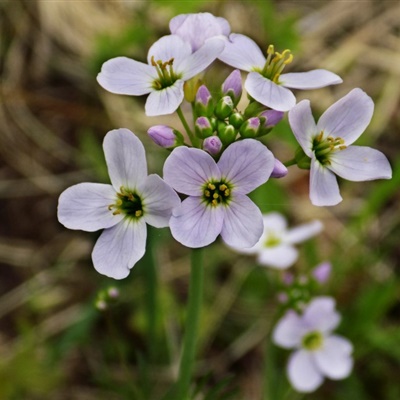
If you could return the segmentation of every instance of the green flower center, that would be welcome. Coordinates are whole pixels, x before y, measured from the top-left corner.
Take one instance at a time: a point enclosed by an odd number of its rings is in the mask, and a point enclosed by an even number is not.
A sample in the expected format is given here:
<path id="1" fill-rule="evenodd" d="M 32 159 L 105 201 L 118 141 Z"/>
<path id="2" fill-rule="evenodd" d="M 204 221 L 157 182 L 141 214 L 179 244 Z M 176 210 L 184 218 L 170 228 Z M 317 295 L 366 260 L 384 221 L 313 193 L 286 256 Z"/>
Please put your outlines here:
<path id="1" fill-rule="evenodd" d="M 329 159 L 332 152 L 343 150 L 346 149 L 345 141 L 341 137 L 334 138 L 330 136 L 324 138 L 324 133 L 322 130 L 313 140 L 313 144 L 312 149 L 318 161 L 323 165 L 331 164 Z"/>
<path id="2" fill-rule="evenodd" d="M 322 346 L 323 342 L 323 337 L 321 333 L 317 331 L 312 331 L 314 332 L 307 333 L 302 339 L 302 347 L 307 350 L 312 351 L 319 349 Z"/>
<path id="3" fill-rule="evenodd" d="M 172 57 L 169 61 L 163 62 L 161 60 L 155 61 L 152 55 L 151 61 L 151 65 L 155 67 L 158 75 L 158 79 L 154 80 L 152 85 L 154 89 L 159 90 L 172 86 L 180 77 L 180 75 L 175 73 L 173 66 L 174 59 Z"/>
<path id="4" fill-rule="evenodd" d="M 290 64 L 293 60 L 293 56 L 290 50 L 286 49 L 281 53 L 275 52 L 274 45 L 269 45 L 267 52 L 267 57 L 266 62 L 262 70 L 258 69 L 253 69 L 257 72 L 261 73 L 261 75 L 275 83 L 279 84 L 279 78 L 284 69 L 286 65 Z"/>
<path id="5" fill-rule="evenodd" d="M 143 208 L 142 201 L 139 195 L 135 192 L 125 188 L 121 186 L 119 194 L 117 192 L 117 198 L 116 202 L 108 207 L 111 212 L 114 208 L 113 215 L 121 214 L 121 213 L 131 218 L 138 219 L 143 216 Z"/>
<path id="6" fill-rule="evenodd" d="M 264 243 L 264 246 L 267 247 L 274 247 L 278 246 L 281 242 L 281 238 L 280 238 L 272 232 L 268 232 L 267 237 Z"/>
<path id="7" fill-rule="evenodd" d="M 220 204 L 227 204 L 231 196 L 231 189 L 230 185 L 223 181 L 217 182 L 208 182 L 204 185 L 203 192 L 203 200 L 208 204 L 215 207 Z"/>

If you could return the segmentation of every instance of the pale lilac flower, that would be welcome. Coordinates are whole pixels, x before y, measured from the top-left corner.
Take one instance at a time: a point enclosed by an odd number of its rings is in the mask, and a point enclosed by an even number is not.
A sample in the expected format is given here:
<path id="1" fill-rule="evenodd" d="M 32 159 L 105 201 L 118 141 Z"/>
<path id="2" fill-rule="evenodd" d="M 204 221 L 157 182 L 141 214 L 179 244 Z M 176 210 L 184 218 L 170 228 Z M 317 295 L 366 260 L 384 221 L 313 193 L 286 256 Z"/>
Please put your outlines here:
<path id="1" fill-rule="evenodd" d="M 288 111 L 297 103 L 294 94 L 287 88 L 296 89 L 314 89 L 341 83 L 342 79 L 332 72 L 322 69 L 318 69 L 307 72 L 299 73 L 290 73 L 282 74 L 284 67 L 292 61 L 293 57 L 289 50 L 286 50 L 281 53 L 276 53 L 272 44 L 267 51 L 267 57 L 265 57 L 256 43 L 251 39 L 244 35 L 238 34 L 231 34 L 222 53 L 218 58 L 222 61 L 231 66 L 249 72 L 245 83 L 245 87 L 250 96 L 258 102 L 278 111 Z"/>
<path id="2" fill-rule="evenodd" d="M 143 257 L 145 250 L 147 231 L 146 223 L 158 228 L 167 227 L 173 208 L 180 204 L 179 198 L 174 190 L 155 174 L 147 175 L 147 167 L 144 147 L 138 138 L 128 129 L 117 129 L 109 132 L 104 138 L 103 147 L 110 177 L 111 184 L 87 183 L 80 183 L 67 189 L 60 195 L 58 207 L 58 219 L 67 228 L 92 232 L 104 229 L 97 241 L 92 254 L 92 259 L 95 269 L 100 273 L 116 279 L 124 279 L 136 262 Z"/>
<path id="3" fill-rule="evenodd" d="M 312 275 L 315 279 L 317 281 L 320 283 L 324 283 L 327 282 L 331 274 L 332 266 L 330 262 L 323 262 L 315 267 L 312 272 Z"/>
<path id="4" fill-rule="evenodd" d="M 317 206 L 330 206 L 338 204 L 342 199 L 335 174 L 350 181 L 365 181 L 379 179 L 390 179 L 392 175 L 391 166 L 383 153 L 372 148 L 360 146 L 351 146 L 367 127 L 372 117 L 374 106 L 372 99 L 363 91 L 357 88 L 352 90 L 345 96 L 327 109 L 316 124 L 312 115 L 309 100 L 303 100 L 289 112 L 289 122 L 295 136 L 306 156 L 311 158 L 310 183 L 310 198 L 312 203 Z"/>
<path id="5" fill-rule="evenodd" d="M 251 247 L 257 242 L 263 230 L 262 215 L 259 209 L 249 198 L 247 194 L 268 180 L 273 168 L 274 162 L 273 154 L 261 143 L 252 139 L 246 139 L 232 144 L 225 150 L 217 163 L 209 154 L 202 150 L 182 146 L 174 149 L 166 161 L 164 167 L 164 178 L 175 190 L 188 196 L 173 212 L 170 222 L 171 232 L 175 239 L 186 246 L 194 248 L 202 247 L 214 242 L 219 234 L 228 245 L 238 247 Z"/>
<path id="6" fill-rule="evenodd" d="M 287 371 L 290 383 L 298 392 L 311 392 L 317 389 L 322 383 L 325 377 L 335 380 L 343 379 L 349 376 L 353 367 L 352 352 L 352 343 L 343 337 L 332 333 L 340 321 L 340 316 L 335 310 L 335 300 L 329 297 L 316 297 L 311 301 L 300 315 L 290 309 L 278 322 L 273 332 L 272 340 L 275 344 L 286 349 L 295 349 L 288 362 Z"/>
<path id="7" fill-rule="evenodd" d="M 145 107 L 146 115 L 151 116 L 170 114 L 174 112 L 182 102 L 184 97 L 183 84 L 188 80 L 204 70 L 212 63 L 221 52 L 224 46 L 224 41 L 216 38 L 210 39 L 196 52 L 192 52 L 190 45 L 182 40 L 179 36 L 169 35 L 161 38 L 152 45 L 148 53 L 148 64 L 142 63 L 126 57 L 119 57 L 109 60 L 103 64 L 101 71 L 98 75 L 97 80 L 101 86 L 112 93 L 137 96 L 149 94 Z"/>
<path id="8" fill-rule="evenodd" d="M 278 269 L 284 269 L 288 268 L 295 263 L 298 258 L 298 251 L 294 245 L 304 241 L 316 235 L 321 232 L 323 228 L 322 224 L 318 219 L 305 224 L 300 225 L 292 229 L 288 229 L 286 220 L 283 215 L 277 212 L 272 212 L 263 215 L 263 225 L 264 223 L 263 233 L 258 242 L 252 247 L 248 249 L 233 248 L 238 251 L 247 254 L 257 254 L 257 259 L 259 264 Z"/>
<path id="9" fill-rule="evenodd" d="M 216 37 L 225 38 L 230 34 L 230 26 L 227 20 L 221 17 L 216 17 L 210 13 L 206 12 L 205 13 L 181 14 L 171 19 L 169 25 L 171 33 L 180 37 L 181 39 L 190 44 L 193 52 L 201 48 L 208 39 Z"/>

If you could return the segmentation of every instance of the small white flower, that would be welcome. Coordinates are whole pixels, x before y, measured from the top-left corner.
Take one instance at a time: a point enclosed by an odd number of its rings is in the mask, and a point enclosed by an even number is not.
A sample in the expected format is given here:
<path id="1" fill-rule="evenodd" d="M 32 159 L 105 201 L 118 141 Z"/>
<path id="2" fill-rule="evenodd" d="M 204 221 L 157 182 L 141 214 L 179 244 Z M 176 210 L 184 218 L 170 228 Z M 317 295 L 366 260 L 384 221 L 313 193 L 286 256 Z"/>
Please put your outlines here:
<path id="1" fill-rule="evenodd" d="M 276 345 L 288 349 L 295 349 L 288 362 L 287 371 L 290 383 L 298 392 L 313 392 L 322 384 L 325 376 L 336 381 L 348 377 L 351 372 L 353 364 L 352 353 L 352 344 L 346 339 L 331 332 L 337 327 L 340 321 L 340 316 L 335 310 L 335 300 L 329 297 L 316 297 L 310 302 L 301 315 L 290 309 L 278 322 L 273 332 L 273 341 Z"/>
<path id="2" fill-rule="evenodd" d="M 92 258 L 95 269 L 100 273 L 116 279 L 123 279 L 128 275 L 130 270 L 138 260 L 142 258 L 145 252 L 147 232 L 146 223 L 158 228 L 167 227 L 172 213 L 172 209 L 180 204 L 179 198 L 174 190 L 155 174 L 147 176 L 147 167 L 144 147 L 139 139 L 128 129 L 117 129 L 110 132 L 105 136 L 103 146 L 111 182 L 113 184 L 81 183 L 68 188 L 60 195 L 58 209 L 58 220 L 67 228 L 91 232 L 104 229 L 96 243 L 92 254 Z"/>
<path id="3" fill-rule="evenodd" d="M 372 99 L 361 89 L 355 88 L 345 96 L 327 109 L 316 124 L 311 112 L 310 102 L 306 100 L 299 102 L 289 113 L 289 122 L 293 132 L 305 155 L 311 159 L 310 174 L 310 198 L 313 205 L 320 206 L 333 206 L 342 201 L 337 180 L 335 174 L 350 181 L 366 181 L 378 179 L 390 179 L 392 175 L 392 169 L 385 155 L 379 151 L 368 147 L 352 145 L 359 137 L 367 127 L 373 115 L 374 105 Z"/>
<path id="4" fill-rule="evenodd" d="M 218 38 L 209 38 L 198 51 L 192 52 L 191 45 L 176 35 L 169 35 L 161 38 L 152 45 L 148 53 L 148 65 L 126 57 L 119 57 L 109 60 L 103 64 L 101 71 L 96 79 L 103 88 L 113 93 L 127 95 L 139 96 L 149 94 L 145 107 L 146 115 L 151 116 L 170 114 L 176 111 L 184 97 L 183 84 L 188 80 L 204 70 L 213 62 L 223 49 L 224 41 Z"/>
<path id="5" fill-rule="evenodd" d="M 264 230 L 262 235 L 256 245 L 249 249 L 233 248 L 237 251 L 247 254 L 257 254 L 259 264 L 279 269 L 286 269 L 295 263 L 298 257 L 298 251 L 294 245 L 304 241 L 316 235 L 322 231 L 323 227 L 322 223 L 318 220 L 311 221 L 310 223 L 304 224 L 294 228 L 288 229 L 286 219 L 280 213 L 274 212 L 263 215 Z"/>

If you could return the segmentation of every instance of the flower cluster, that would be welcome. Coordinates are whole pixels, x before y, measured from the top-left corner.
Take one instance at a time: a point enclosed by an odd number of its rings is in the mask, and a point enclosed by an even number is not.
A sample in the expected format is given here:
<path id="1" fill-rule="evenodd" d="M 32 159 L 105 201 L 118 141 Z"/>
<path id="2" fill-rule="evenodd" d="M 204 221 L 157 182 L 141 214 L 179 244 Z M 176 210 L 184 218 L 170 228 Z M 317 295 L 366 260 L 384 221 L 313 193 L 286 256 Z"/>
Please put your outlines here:
<path id="1" fill-rule="evenodd" d="M 100 273 L 115 279 L 122 279 L 145 253 L 148 224 L 157 228 L 169 227 L 174 239 L 187 247 L 196 248 L 211 245 L 220 235 L 223 242 L 240 253 L 257 255 L 259 264 L 286 270 L 295 263 L 299 254 L 295 245 L 320 233 L 323 225 L 317 219 L 288 230 L 286 219 L 275 211 L 264 215 L 248 194 L 272 178 L 284 178 L 288 173 L 287 166 L 296 164 L 299 168 L 310 170 L 310 199 L 314 206 L 333 206 L 342 201 L 336 176 L 352 181 L 363 181 L 391 178 L 391 167 L 385 155 L 375 149 L 352 145 L 367 127 L 372 117 L 374 105 L 372 100 L 362 89 L 354 89 L 326 110 L 316 124 L 308 99 L 297 103 L 291 89 L 309 90 L 340 84 L 343 80 L 335 73 L 322 69 L 299 73 L 287 71 L 294 56 L 288 48 L 278 53 L 273 45 L 268 46 L 265 55 L 252 39 L 242 34 L 232 33 L 228 21 L 208 13 L 178 15 L 170 21 L 170 34 L 159 39 L 149 47 L 146 63 L 125 57 L 114 58 L 104 63 L 97 77 L 98 84 L 111 93 L 134 96 L 148 95 L 145 106 L 145 114 L 155 117 L 176 112 L 184 129 L 156 123 L 148 129 L 148 135 L 157 145 L 169 151 L 163 170 L 163 178 L 147 172 L 145 150 L 139 138 L 125 127 L 106 133 L 103 146 L 111 184 L 79 183 L 65 190 L 59 197 L 58 219 L 67 228 L 92 232 L 103 229 L 93 249 L 92 258 L 95 269 Z M 352 368 L 351 345 L 348 341 L 331 333 L 339 323 L 339 316 L 334 309 L 334 301 L 328 297 L 311 298 L 307 280 L 291 280 L 281 297 L 289 309 L 275 328 L 273 339 L 278 346 L 297 349 L 288 362 L 288 378 L 297 390 L 307 392 L 314 390 L 322 383 L 324 375 L 335 380 L 346 377 Z M 266 145 L 272 131 L 277 130 L 287 111 L 291 129 L 299 145 L 291 160 L 283 164 Z M 204 83 L 204 71 L 217 59 L 235 69 L 218 85 Z M 312 273 L 314 282 L 325 282 L 331 271 L 330 263 L 319 265 Z M 185 115 L 188 108 L 186 103 L 190 103 L 192 111 L 189 124 Z"/>

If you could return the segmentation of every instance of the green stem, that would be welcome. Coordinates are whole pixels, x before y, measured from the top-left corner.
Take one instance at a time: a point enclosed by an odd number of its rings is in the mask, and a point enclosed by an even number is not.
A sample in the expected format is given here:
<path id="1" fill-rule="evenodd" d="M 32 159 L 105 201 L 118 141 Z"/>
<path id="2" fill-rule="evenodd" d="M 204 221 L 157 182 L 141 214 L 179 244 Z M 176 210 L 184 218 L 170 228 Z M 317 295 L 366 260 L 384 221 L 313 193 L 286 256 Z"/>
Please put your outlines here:
<path id="1" fill-rule="evenodd" d="M 191 268 L 188 304 L 183 343 L 183 348 L 177 385 L 177 400 L 187 400 L 196 352 L 196 347 L 198 336 L 198 332 L 203 291 L 204 272 L 203 267 L 203 253 L 202 249 L 193 249 L 191 256 Z"/>
<path id="2" fill-rule="evenodd" d="M 191 142 L 194 147 L 197 147 L 198 142 L 197 139 L 191 130 L 188 124 L 180 107 L 177 109 L 177 113 L 185 129 L 187 134 L 189 137 Z"/>
<path id="3" fill-rule="evenodd" d="M 295 158 L 292 159 L 287 161 L 282 164 L 287 167 L 293 165 L 297 164 L 297 162 Z"/>

